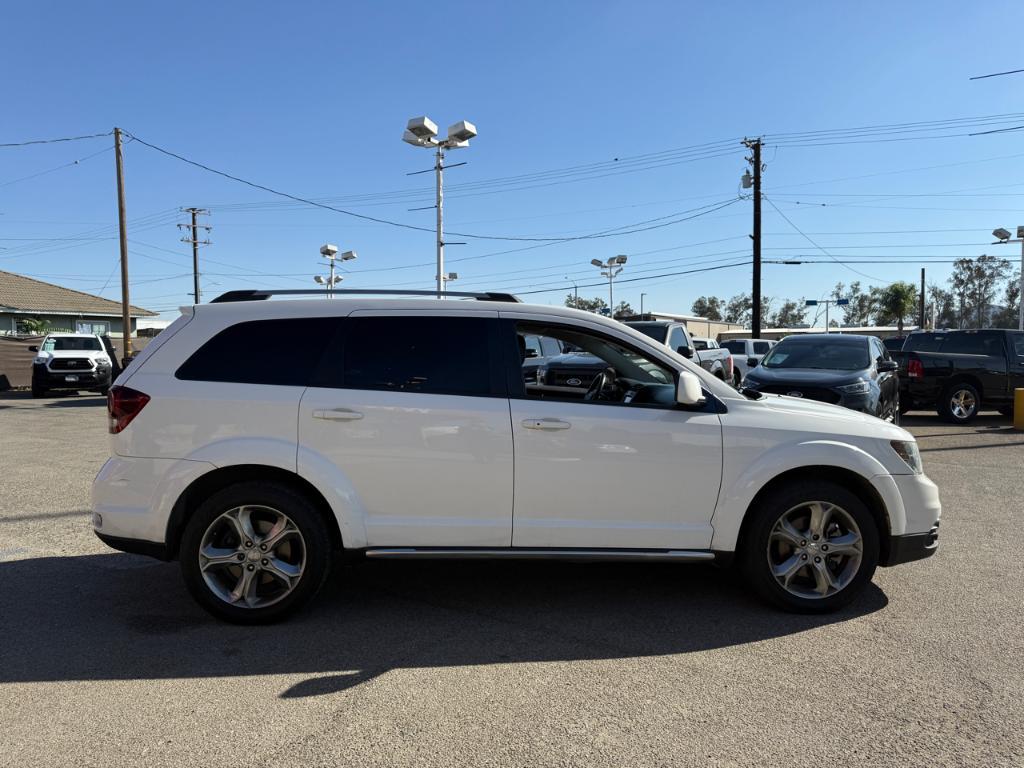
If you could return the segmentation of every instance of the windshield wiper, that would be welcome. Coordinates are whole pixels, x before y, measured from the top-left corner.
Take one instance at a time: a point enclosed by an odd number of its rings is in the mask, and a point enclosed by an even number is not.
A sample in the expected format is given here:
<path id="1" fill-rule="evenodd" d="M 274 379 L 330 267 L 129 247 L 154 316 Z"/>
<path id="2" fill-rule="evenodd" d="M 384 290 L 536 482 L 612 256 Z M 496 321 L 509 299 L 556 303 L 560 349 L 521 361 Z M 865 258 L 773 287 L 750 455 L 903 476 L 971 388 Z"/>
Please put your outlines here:
<path id="1" fill-rule="evenodd" d="M 757 400 L 761 399 L 764 395 L 760 392 L 756 390 L 751 389 L 748 387 L 742 387 L 737 390 L 740 394 L 751 400 Z"/>

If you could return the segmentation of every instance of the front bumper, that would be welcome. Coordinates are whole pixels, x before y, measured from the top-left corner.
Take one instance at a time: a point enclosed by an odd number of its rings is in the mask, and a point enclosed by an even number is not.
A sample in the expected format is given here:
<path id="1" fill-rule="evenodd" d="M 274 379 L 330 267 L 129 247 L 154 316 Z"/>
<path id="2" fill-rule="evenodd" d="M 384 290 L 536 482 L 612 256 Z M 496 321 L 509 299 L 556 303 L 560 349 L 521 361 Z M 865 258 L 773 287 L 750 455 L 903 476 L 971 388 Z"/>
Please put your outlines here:
<path id="1" fill-rule="evenodd" d="M 893 566 L 926 558 L 934 555 L 938 547 L 938 537 L 939 525 L 937 521 L 929 532 L 890 537 L 887 556 L 879 565 L 886 566 Z"/>
<path id="2" fill-rule="evenodd" d="M 112 372 L 110 368 L 101 369 L 101 368 L 64 371 L 51 371 L 45 365 L 33 364 L 32 383 L 34 387 L 54 390 L 65 389 L 73 390 L 110 387 L 112 378 Z"/>
<path id="3" fill-rule="evenodd" d="M 164 543 L 113 536 L 94 530 L 95 535 L 109 547 L 127 553 L 143 555 L 165 561 L 170 559 L 167 547 Z"/>

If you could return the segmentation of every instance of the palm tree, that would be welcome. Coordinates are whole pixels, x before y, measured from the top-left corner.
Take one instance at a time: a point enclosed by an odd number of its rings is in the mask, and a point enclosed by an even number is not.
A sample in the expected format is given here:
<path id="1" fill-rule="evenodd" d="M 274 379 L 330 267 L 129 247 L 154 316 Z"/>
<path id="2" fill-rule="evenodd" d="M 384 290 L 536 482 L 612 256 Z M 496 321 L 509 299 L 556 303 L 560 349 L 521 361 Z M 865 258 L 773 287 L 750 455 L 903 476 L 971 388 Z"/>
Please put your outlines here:
<path id="1" fill-rule="evenodd" d="M 883 319 L 895 319 L 897 323 L 899 336 L 903 336 L 904 318 L 912 313 L 918 298 L 917 288 L 911 283 L 898 281 L 881 290 L 878 302 L 878 320 L 881 325 Z"/>

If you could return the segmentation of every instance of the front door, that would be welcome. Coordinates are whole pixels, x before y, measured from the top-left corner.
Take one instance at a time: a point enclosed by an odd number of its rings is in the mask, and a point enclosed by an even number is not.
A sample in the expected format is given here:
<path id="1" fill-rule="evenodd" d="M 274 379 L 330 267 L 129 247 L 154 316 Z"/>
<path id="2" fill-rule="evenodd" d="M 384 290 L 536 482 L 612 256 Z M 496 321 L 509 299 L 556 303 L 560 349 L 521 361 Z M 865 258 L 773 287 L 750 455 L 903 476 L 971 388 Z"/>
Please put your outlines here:
<path id="1" fill-rule="evenodd" d="M 585 395 L 566 392 L 564 388 L 516 387 L 515 371 L 509 385 L 515 456 L 515 490 L 513 547 L 684 549 L 707 549 L 712 537 L 711 521 L 719 490 L 722 462 L 722 437 L 719 417 L 712 409 L 686 410 L 675 403 L 675 376 L 672 368 L 607 333 L 539 321 L 523 321 L 504 325 L 508 335 L 537 333 L 559 339 L 593 357 L 596 369 L 606 363 L 606 375 Z"/>
<path id="2" fill-rule="evenodd" d="M 350 490 L 353 509 L 364 521 L 368 546 L 508 547 L 512 536 L 512 440 L 503 372 L 496 351 L 496 312 L 421 311 L 354 312 L 344 321 L 341 336 L 330 348 L 312 386 L 304 393 L 299 410 L 299 473 L 307 466 L 329 464 Z"/>

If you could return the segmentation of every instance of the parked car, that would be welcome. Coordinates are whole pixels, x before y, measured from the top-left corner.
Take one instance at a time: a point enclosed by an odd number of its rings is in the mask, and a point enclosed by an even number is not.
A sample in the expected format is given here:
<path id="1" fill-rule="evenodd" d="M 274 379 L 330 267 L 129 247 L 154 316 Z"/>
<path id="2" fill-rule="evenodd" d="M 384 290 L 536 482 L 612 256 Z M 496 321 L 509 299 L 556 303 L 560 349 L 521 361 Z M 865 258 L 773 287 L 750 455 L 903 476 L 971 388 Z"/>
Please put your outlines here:
<path id="1" fill-rule="evenodd" d="M 179 561 L 186 586 L 205 609 L 226 620 L 249 624 L 281 619 L 311 598 L 325 580 L 335 552 L 375 559 L 498 558 L 737 563 L 759 595 L 788 610 L 821 613 L 847 604 L 869 582 L 876 567 L 928 557 L 937 549 L 940 505 L 936 486 L 924 475 L 916 442 L 906 430 L 857 413 L 817 402 L 740 392 L 626 324 L 577 310 L 520 304 L 507 295 L 477 294 L 478 302 L 368 298 L 256 302 L 274 292 L 239 292 L 183 311 L 121 374 L 108 396 L 112 454 L 93 482 L 93 525 L 98 537 L 114 548 Z M 583 398 L 532 393 L 523 380 L 524 336 L 548 336 L 605 362 Z"/>
<path id="2" fill-rule="evenodd" d="M 735 377 L 739 383 L 746 376 L 749 370 L 757 365 L 761 359 L 777 342 L 773 340 L 757 339 L 730 339 L 722 342 L 721 346 L 729 350 L 733 357 L 735 370 Z"/>
<path id="3" fill-rule="evenodd" d="M 1013 412 L 1014 389 L 1024 387 L 1024 332 L 1011 330 L 960 330 L 954 331 L 914 332 L 908 338 L 901 354 L 901 397 L 904 408 L 935 408 L 941 417 L 955 423 L 967 423 L 974 419 L 983 407 L 993 407 L 1009 417 Z"/>
<path id="4" fill-rule="evenodd" d="M 734 383 L 734 364 L 730 351 L 719 348 L 718 343 L 708 339 L 700 339 L 704 343 L 697 345 L 697 340 L 691 337 L 684 323 L 668 321 L 625 321 L 625 324 L 667 346 L 685 358 L 694 359 L 705 369 L 723 381 Z"/>
<path id="5" fill-rule="evenodd" d="M 50 333 L 45 336 L 41 344 L 28 348 L 37 354 L 33 361 L 31 392 L 34 398 L 44 397 L 49 391 L 74 391 L 89 390 L 105 395 L 112 381 L 112 360 L 99 336 L 92 334 L 68 333 Z"/>
<path id="6" fill-rule="evenodd" d="M 873 415 L 890 422 L 898 422 L 900 390 L 896 364 L 877 337 L 846 334 L 809 334 L 790 336 L 780 341 L 743 380 L 743 387 L 761 392 L 814 400 L 834 404 Z"/>
<path id="7" fill-rule="evenodd" d="M 890 353 L 897 352 L 902 350 L 907 337 L 903 336 L 895 336 L 893 337 L 888 337 L 882 340 L 883 345 Z"/>

